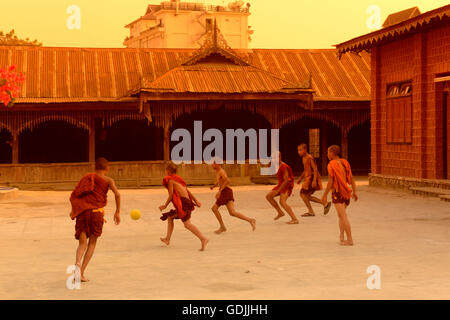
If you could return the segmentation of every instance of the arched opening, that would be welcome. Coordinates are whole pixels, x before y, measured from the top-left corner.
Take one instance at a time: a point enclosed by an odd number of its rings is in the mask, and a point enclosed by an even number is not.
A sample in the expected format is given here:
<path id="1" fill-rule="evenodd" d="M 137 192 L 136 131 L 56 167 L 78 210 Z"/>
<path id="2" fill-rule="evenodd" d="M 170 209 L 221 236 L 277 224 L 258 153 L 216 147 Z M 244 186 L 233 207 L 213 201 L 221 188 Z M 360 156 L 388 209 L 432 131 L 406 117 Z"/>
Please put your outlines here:
<path id="1" fill-rule="evenodd" d="M 296 175 L 301 173 L 303 170 L 303 166 L 300 157 L 297 152 L 297 146 L 302 143 L 306 143 L 308 146 L 308 151 L 316 160 L 319 172 L 323 174 L 326 172 L 326 165 L 328 161 L 326 158 L 326 148 L 330 145 L 335 144 L 340 145 L 341 139 L 341 132 L 339 128 L 332 124 L 326 121 L 306 117 L 286 125 L 280 129 L 280 150 L 283 157 L 283 161 L 290 165 Z"/>
<path id="2" fill-rule="evenodd" d="M 257 158 L 259 158 L 259 140 L 261 137 L 259 133 L 259 129 L 266 129 L 268 150 L 270 150 L 270 133 L 271 125 L 267 119 L 263 116 L 246 110 L 232 110 L 219 109 L 215 110 L 208 110 L 186 114 L 179 117 L 173 124 L 171 128 L 170 133 L 177 129 L 185 129 L 189 131 L 191 136 L 191 149 L 192 161 L 194 156 L 194 121 L 202 121 L 202 133 L 209 129 L 217 129 L 222 133 L 224 146 L 223 149 L 223 156 L 225 160 L 231 155 L 227 155 L 226 148 L 226 144 L 231 142 L 226 137 L 226 129 L 241 129 L 245 131 L 249 129 L 255 129 L 256 133 L 256 145 L 249 146 L 249 139 L 245 138 L 245 158 L 249 160 L 249 155 L 250 147 L 256 151 Z M 234 159 L 237 160 L 237 143 L 235 138 L 234 145 Z M 175 141 L 170 141 L 170 150 L 180 142 Z M 202 143 L 202 150 L 211 143 L 209 140 Z"/>
<path id="3" fill-rule="evenodd" d="M 360 125 L 353 127 L 350 131 L 348 135 L 349 142 L 348 153 L 348 159 L 352 167 L 353 174 L 365 175 L 370 172 L 370 156 L 371 152 L 370 125 L 370 121 L 366 121 Z"/>
<path id="4" fill-rule="evenodd" d="M 51 120 L 40 124 L 32 130 L 26 129 L 19 135 L 19 163 L 54 163 L 83 162 L 88 161 L 88 131 L 77 127 L 67 122 L 59 120 Z"/>
<path id="5" fill-rule="evenodd" d="M 126 119 L 114 123 L 111 127 L 106 128 L 102 128 L 101 124 L 101 120 L 96 121 L 96 157 L 104 157 L 110 161 L 142 161 L 161 160 L 163 152 L 163 128 L 156 128 L 154 124 L 148 124 L 147 120 L 134 120 Z"/>
<path id="6" fill-rule="evenodd" d="M 6 129 L 2 128 L 0 128 L 0 162 L 1 164 L 12 163 L 12 136 L 10 132 Z"/>

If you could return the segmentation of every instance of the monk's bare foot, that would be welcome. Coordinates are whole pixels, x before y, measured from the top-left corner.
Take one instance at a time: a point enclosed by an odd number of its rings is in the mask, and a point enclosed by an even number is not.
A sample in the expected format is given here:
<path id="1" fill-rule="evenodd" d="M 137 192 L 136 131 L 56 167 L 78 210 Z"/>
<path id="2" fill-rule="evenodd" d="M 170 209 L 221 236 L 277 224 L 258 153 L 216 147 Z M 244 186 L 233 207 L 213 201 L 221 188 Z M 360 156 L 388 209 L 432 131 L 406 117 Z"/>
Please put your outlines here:
<path id="1" fill-rule="evenodd" d="M 256 220 L 254 219 L 252 219 L 248 222 L 251 224 L 253 232 L 254 231 L 256 230 Z"/>
<path id="2" fill-rule="evenodd" d="M 345 240 L 347 241 L 342 241 L 341 240 L 340 245 L 345 246 L 353 246 L 353 241 Z"/>
<path id="3" fill-rule="evenodd" d="M 289 224 L 299 224 L 299 221 L 295 219 L 296 220 L 292 220 L 288 222 L 285 223 Z"/>
<path id="4" fill-rule="evenodd" d="M 273 219 L 276 220 L 277 220 L 283 217 L 284 216 L 285 216 L 284 212 L 283 214 L 279 214 Z"/>
<path id="5" fill-rule="evenodd" d="M 89 282 L 89 281 L 83 274 L 81 277 L 81 282 Z"/>
<path id="6" fill-rule="evenodd" d="M 218 230 L 214 231 L 216 234 L 220 234 L 227 231 L 227 229 L 223 227 L 220 227 Z"/>
<path id="7" fill-rule="evenodd" d="M 168 246 L 170 243 L 169 239 L 168 241 L 167 238 L 160 238 L 160 240 Z"/>
<path id="8" fill-rule="evenodd" d="M 209 240 L 208 239 L 205 239 L 201 240 L 201 245 L 202 243 L 201 249 L 198 251 L 205 251 L 206 247 L 207 243 L 208 245 Z"/>

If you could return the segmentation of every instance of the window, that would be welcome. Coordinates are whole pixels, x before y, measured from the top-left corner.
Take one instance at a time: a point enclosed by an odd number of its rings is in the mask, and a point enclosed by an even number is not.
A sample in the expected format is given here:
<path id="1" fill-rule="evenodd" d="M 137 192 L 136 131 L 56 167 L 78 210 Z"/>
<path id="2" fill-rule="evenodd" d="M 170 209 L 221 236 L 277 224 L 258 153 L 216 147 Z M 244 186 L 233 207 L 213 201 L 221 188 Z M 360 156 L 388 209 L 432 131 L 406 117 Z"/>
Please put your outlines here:
<path id="1" fill-rule="evenodd" d="M 391 84 L 387 86 L 386 95 L 386 142 L 394 144 L 408 144 L 412 143 L 412 86 L 411 82 L 399 83 Z"/>
<path id="2" fill-rule="evenodd" d="M 313 129 L 309 129 L 309 153 L 315 158 L 320 158 L 320 129 L 315 128 Z"/>

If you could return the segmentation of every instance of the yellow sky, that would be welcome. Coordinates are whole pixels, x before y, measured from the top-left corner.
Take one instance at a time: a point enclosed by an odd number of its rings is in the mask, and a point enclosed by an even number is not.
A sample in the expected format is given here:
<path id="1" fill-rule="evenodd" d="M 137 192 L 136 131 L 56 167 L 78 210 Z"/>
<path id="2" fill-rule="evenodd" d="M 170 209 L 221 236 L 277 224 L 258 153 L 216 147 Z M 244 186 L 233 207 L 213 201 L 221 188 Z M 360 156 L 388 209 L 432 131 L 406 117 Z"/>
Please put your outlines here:
<path id="1" fill-rule="evenodd" d="M 370 32 L 366 24 L 369 15 L 365 12 L 370 5 L 377 5 L 381 11 L 382 23 L 388 14 L 415 6 L 424 12 L 449 4 L 449 0 L 292 0 L 252 0 L 249 24 L 255 31 L 250 47 L 255 48 L 326 48 L 354 37 Z M 148 3 L 160 3 L 160 0 L 17 0 L 4 2 L 0 14 L 0 30 L 7 31 L 14 28 L 19 36 L 39 40 L 46 46 L 116 47 L 122 47 L 123 40 L 128 33 L 123 26 L 144 14 Z M 66 11 L 70 5 L 78 5 L 81 10 L 81 30 L 70 30 L 65 26 L 68 15 Z M 225 4 L 231 1 L 207 1 L 201 0 L 197 2 Z"/>

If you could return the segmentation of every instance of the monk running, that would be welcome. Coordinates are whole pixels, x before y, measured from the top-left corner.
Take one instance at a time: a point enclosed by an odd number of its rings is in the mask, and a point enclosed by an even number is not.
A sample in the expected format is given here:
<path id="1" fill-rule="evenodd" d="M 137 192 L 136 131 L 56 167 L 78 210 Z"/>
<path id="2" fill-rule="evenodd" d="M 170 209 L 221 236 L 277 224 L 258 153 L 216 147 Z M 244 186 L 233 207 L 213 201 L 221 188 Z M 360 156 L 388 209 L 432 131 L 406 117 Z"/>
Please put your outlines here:
<path id="1" fill-rule="evenodd" d="M 208 242 L 208 238 L 204 237 L 197 227 L 191 222 L 191 214 L 194 209 L 194 206 L 201 207 L 201 204 L 190 191 L 189 191 L 185 182 L 181 177 L 176 174 L 177 170 L 176 165 L 169 163 L 166 168 L 166 176 L 163 180 L 163 185 L 167 188 L 169 196 L 165 204 L 159 207 L 160 211 L 164 211 L 171 202 L 175 208 L 166 213 L 162 213 L 161 220 L 168 220 L 167 234 L 165 238 L 161 238 L 161 241 L 167 245 L 169 245 L 174 228 L 174 219 L 181 219 L 186 229 L 187 229 L 197 236 L 201 242 L 201 246 L 200 251 L 204 251 Z"/>
<path id="2" fill-rule="evenodd" d="M 300 192 L 300 196 L 304 202 L 308 209 L 307 213 L 302 214 L 302 217 L 311 217 L 316 215 L 312 207 L 310 201 L 322 204 L 322 202 L 319 198 L 312 196 L 314 192 L 322 189 L 322 183 L 321 178 L 319 173 L 313 156 L 307 152 L 307 145 L 303 143 L 303 144 L 298 145 L 298 153 L 302 160 L 304 170 L 297 182 L 299 185 L 303 179 L 303 181 Z M 324 207 L 324 215 L 328 214 L 331 207 L 331 202 L 328 202 Z"/>
<path id="3" fill-rule="evenodd" d="M 219 229 L 214 232 L 219 235 L 227 230 L 225 226 L 221 215 L 219 211 L 219 207 L 225 205 L 230 215 L 232 216 L 249 222 L 254 232 L 256 228 L 256 220 L 248 217 L 236 211 L 234 207 L 234 201 L 233 192 L 229 185 L 230 185 L 230 181 L 225 171 L 217 162 L 219 161 L 214 161 L 211 165 L 216 172 L 216 181 L 215 185 L 210 188 L 212 190 L 218 186 L 219 190 L 216 195 L 216 201 L 212 208 L 212 212 L 213 211 L 220 225 Z"/>
<path id="4" fill-rule="evenodd" d="M 355 201 L 357 201 L 358 197 L 356 193 L 356 185 L 352 173 L 350 165 L 348 161 L 339 157 L 340 153 L 340 147 L 336 145 L 333 145 L 328 148 L 328 157 L 330 161 L 328 165 L 328 170 L 329 180 L 325 191 L 322 197 L 322 202 L 325 206 L 327 202 L 327 196 L 331 189 L 332 192 L 332 201 L 337 211 L 339 219 L 340 239 L 340 244 L 343 245 L 349 246 L 353 245 L 353 241 L 351 233 L 351 228 L 349 220 L 346 213 L 346 208 L 350 203 L 352 196 Z M 345 239 L 345 234 L 347 235 L 347 239 Z M 352 187 L 350 190 L 349 183 Z"/>
<path id="5" fill-rule="evenodd" d="M 282 163 L 281 153 L 279 153 L 279 168 L 277 172 L 278 183 L 266 196 L 266 198 L 269 202 L 276 210 L 279 214 L 273 220 L 277 220 L 284 216 L 285 214 L 275 200 L 275 197 L 280 196 L 280 204 L 283 209 L 288 213 L 292 220 L 286 223 L 289 224 L 298 224 L 299 222 L 292 209 L 287 203 L 287 199 L 292 193 L 294 186 L 294 178 L 292 170 L 290 166 L 283 162 Z"/>
<path id="6" fill-rule="evenodd" d="M 84 274 L 87 266 L 93 255 L 98 237 L 101 237 L 104 221 L 104 208 L 107 203 L 107 193 L 110 188 L 115 194 L 116 210 L 114 216 L 114 221 L 117 226 L 120 222 L 120 194 L 115 184 L 114 180 L 106 176 L 109 167 L 107 159 L 102 158 L 98 158 L 95 164 L 95 173 L 90 173 L 84 176 L 79 182 L 72 193 L 70 199 L 72 210 L 70 216 L 72 220 L 76 219 L 75 232 L 75 238 L 80 241 L 76 252 L 75 275 L 75 281 L 87 282 L 88 280 Z"/>

